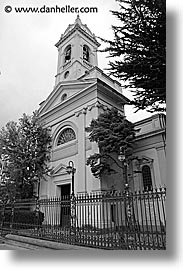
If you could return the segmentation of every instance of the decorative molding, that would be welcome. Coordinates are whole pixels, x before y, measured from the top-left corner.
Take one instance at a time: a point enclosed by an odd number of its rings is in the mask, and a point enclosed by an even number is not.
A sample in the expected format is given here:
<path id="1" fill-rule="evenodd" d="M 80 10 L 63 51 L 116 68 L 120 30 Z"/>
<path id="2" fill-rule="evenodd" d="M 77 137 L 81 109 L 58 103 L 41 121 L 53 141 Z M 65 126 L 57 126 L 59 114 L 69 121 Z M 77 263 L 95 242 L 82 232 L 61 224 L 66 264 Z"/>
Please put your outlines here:
<path id="1" fill-rule="evenodd" d="M 66 184 L 70 184 L 71 182 L 70 178 L 66 179 L 61 180 L 63 179 L 55 180 L 53 182 L 57 187 L 62 186 Z"/>
<path id="2" fill-rule="evenodd" d="M 87 107 L 83 108 L 82 114 L 83 113 L 85 116 L 87 113 Z"/>
<path id="3" fill-rule="evenodd" d="M 87 111 L 88 107 L 83 107 L 82 109 L 76 112 L 75 111 L 75 116 L 78 117 L 82 114 L 86 115 L 87 113 Z"/>
<path id="4" fill-rule="evenodd" d="M 84 112 L 82 111 L 83 109 L 82 110 L 75 112 L 75 116 L 78 117 Z"/>
<path id="5" fill-rule="evenodd" d="M 96 107 L 96 103 L 93 104 L 89 105 L 88 106 L 88 111 L 90 111 L 94 108 Z"/>
<path id="6" fill-rule="evenodd" d="M 164 147 L 164 143 L 163 145 L 155 146 L 155 148 L 158 152 L 159 151 L 166 149 Z"/>
<path id="7" fill-rule="evenodd" d="M 109 107 L 101 103 L 99 103 L 101 102 L 97 100 L 96 102 L 90 105 L 88 105 L 85 107 L 84 107 L 78 111 L 76 113 L 75 111 L 75 116 L 78 117 L 82 114 L 87 114 L 87 111 L 90 111 L 94 108 L 99 108 L 105 111 L 110 109 L 109 108 Z"/>

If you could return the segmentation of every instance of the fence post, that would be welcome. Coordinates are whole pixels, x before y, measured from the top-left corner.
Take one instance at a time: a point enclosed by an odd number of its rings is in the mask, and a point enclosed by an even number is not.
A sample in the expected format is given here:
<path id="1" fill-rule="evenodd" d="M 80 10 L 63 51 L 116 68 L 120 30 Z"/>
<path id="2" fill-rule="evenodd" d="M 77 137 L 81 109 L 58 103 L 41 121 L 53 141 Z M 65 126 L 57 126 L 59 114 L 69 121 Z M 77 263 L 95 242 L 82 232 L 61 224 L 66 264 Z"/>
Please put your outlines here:
<path id="1" fill-rule="evenodd" d="M 1 222 L 0 225 L 1 231 L 1 235 L 3 231 L 3 227 L 5 218 L 5 203 L 3 203 L 2 208 Z"/>
<path id="2" fill-rule="evenodd" d="M 37 236 L 39 236 L 39 218 L 40 206 L 39 199 L 37 196 L 36 201 L 36 226 Z"/>
<path id="3" fill-rule="evenodd" d="M 134 244 L 136 247 L 136 223 L 134 215 L 133 206 L 133 194 L 130 190 L 129 192 L 129 187 L 128 185 L 124 186 L 126 187 L 124 193 L 125 205 L 124 203 L 125 208 L 126 228 L 127 235 L 125 236 L 127 237 L 126 244 L 126 248 L 130 250 L 133 249 L 134 249 Z"/>
<path id="4" fill-rule="evenodd" d="M 10 224 L 10 233 L 12 233 L 14 220 L 14 212 L 15 208 L 14 210 L 15 206 L 14 208 L 15 204 L 15 200 L 14 198 L 11 204 L 11 211 Z"/>
<path id="5" fill-rule="evenodd" d="M 71 232 L 74 236 L 74 242 L 76 238 L 76 198 L 73 192 L 71 195 Z"/>

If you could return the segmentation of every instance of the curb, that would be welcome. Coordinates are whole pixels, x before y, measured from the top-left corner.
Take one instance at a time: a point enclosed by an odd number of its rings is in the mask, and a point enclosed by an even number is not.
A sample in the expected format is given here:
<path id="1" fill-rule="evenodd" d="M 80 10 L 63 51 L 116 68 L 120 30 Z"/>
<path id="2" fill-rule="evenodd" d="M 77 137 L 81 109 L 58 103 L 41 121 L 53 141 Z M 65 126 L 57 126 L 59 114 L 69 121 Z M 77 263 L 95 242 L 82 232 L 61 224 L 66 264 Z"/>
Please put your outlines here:
<path id="1" fill-rule="evenodd" d="M 4 238 L 0 236 L 0 244 L 2 244 L 6 241 L 5 240 Z"/>
<path id="2" fill-rule="evenodd" d="M 30 237 L 18 236 L 20 235 L 18 235 L 9 234 L 5 236 L 5 239 L 14 241 L 19 242 L 36 246 L 41 248 L 46 248 L 56 250 L 96 250 L 94 249 L 89 247 L 85 247 L 73 245 L 63 243 L 59 243 L 45 240 L 32 238 Z"/>

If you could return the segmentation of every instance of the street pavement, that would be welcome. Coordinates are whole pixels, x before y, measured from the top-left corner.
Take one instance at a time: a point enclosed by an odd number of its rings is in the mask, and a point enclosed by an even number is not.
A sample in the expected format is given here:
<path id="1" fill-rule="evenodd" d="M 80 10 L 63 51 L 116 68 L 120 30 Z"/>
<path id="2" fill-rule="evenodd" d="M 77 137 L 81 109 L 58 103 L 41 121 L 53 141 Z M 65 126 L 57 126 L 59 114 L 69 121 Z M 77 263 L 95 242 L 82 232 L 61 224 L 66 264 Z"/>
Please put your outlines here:
<path id="1" fill-rule="evenodd" d="M 5 238 L 0 237 L 0 250 L 93 250 L 93 248 L 79 246 L 62 243 L 55 242 L 44 240 L 38 239 L 22 236 L 15 235 L 11 234 L 9 234 L 5 236 Z"/>
<path id="2" fill-rule="evenodd" d="M 1 238 L 0 236 L 0 250 L 27 250 L 34 249 L 38 248 L 35 246 L 28 245 L 30 246 L 28 246 L 24 244 L 9 241 L 4 238 Z"/>
<path id="3" fill-rule="evenodd" d="M 0 243 L 0 250 L 26 250 L 29 248 L 18 247 L 20 246 L 11 245 L 4 243 Z"/>

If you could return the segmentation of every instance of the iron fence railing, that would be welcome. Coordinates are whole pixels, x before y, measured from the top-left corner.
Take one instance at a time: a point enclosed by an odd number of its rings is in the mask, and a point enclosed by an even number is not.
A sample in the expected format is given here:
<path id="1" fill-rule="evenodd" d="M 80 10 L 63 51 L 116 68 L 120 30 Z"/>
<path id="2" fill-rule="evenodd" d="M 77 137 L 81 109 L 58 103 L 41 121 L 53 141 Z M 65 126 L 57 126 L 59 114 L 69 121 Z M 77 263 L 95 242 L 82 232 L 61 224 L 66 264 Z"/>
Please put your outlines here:
<path id="1" fill-rule="evenodd" d="M 0 230 L 1 234 L 6 234 L 9 232 L 16 234 L 32 236 L 32 237 L 46 239 L 72 244 L 108 249 L 143 250 L 162 249 L 166 249 L 166 214 L 165 207 L 166 191 L 163 187 L 152 191 L 146 192 L 141 191 L 127 194 L 116 192 L 106 193 L 78 194 L 74 196 L 65 196 L 61 198 L 54 198 L 34 200 L 26 200 L 16 201 L 6 204 L 0 203 Z"/>

